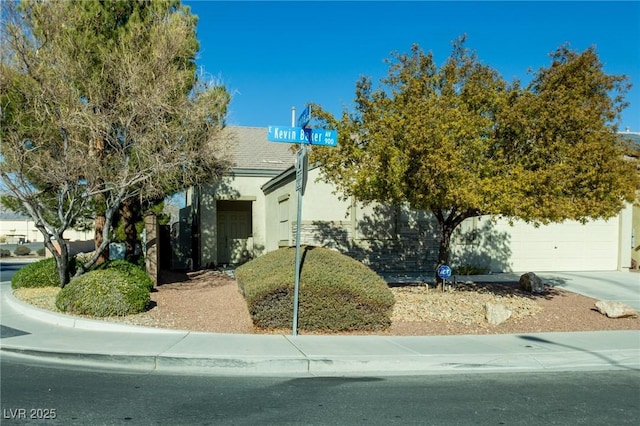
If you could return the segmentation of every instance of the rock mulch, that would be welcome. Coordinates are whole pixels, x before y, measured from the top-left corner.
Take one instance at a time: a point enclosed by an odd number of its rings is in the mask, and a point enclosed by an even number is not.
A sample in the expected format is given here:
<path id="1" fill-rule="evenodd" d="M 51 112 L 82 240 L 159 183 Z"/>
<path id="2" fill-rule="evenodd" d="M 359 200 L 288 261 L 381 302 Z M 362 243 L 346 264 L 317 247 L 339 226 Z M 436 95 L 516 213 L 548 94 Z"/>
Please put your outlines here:
<path id="1" fill-rule="evenodd" d="M 517 282 L 505 284 L 458 283 L 446 288 L 445 292 L 420 284 L 407 285 L 391 288 L 396 300 L 390 329 L 378 334 L 403 336 L 422 335 L 489 334 L 611 330 L 640 330 L 640 318 L 609 318 L 597 311 L 595 307 L 596 300 L 557 288 L 547 287 L 543 293 L 532 294 L 521 290 Z M 238 291 L 236 281 L 224 273 L 217 271 L 199 271 L 198 273 L 166 275 L 151 294 L 152 306 L 150 310 L 141 314 L 110 318 L 104 320 L 130 324 L 192 331 L 230 333 L 273 333 L 275 330 L 257 330 L 253 327 L 245 301 Z M 54 302 L 58 289 L 21 289 L 15 293 L 18 298 L 31 302 L 44 309 L 55 309 Z M 489 324 L 485 317 L 485 306 L 486 302 L 501 304 L 513 312 L 505 322 L 495 325 Z M 290 330 L 280 330 L 286 334 Z"/>

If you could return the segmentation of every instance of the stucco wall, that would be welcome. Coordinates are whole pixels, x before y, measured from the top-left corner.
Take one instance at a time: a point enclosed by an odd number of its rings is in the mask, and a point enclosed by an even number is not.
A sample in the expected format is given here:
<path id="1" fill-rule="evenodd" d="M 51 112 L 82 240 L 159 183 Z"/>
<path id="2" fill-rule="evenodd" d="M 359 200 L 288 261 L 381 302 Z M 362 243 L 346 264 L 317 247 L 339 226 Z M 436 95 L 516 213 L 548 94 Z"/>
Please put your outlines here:
<path id="1" fill-rule="evenodd" d="M 573 221 L 537 227 L 516 220 L 512 227 L 507 220 L 492 220 L 488 216 L 468 219 L 453 233 L 451 266 L 471 265 L 496 272 L 607 270 L 625 269 L 630 263 L 631 247 L 631 206 L 610 220 L 598 220 L 583 224 Z M 438 228 L 434 218 L 428 213 L 378 205 L 363 205 L 340 200 L 330 185 L 316 182 L 317 170 L 311 170 L 304 199 L 301 243 L 333 247 L 362 261 L 378 271 L 392 271 L 433 270 L 438 254 Z M 288 196 L 290 235 L 289 243 L 294 244 L 297 201 L 295 182 L 291 181 L 267 195 L 267 251 L 278 249 L 278 239 L 269 237 L 277 234 L 277 216 L 278 198 Z"/>
<path id="2" fill-rule="evenodd" d="M 261 189 L 262 185 L 268 181 L 270 177 L 242 176 L 237 176 L 232 179 L 226 179 L 219 184 L 204 186 L 201 192 L 200 202 L 201 239 L 200 244 L 202 265 L 211 265 L 217 263 L 217 210 L 216 206 L 217 200 L 252 201 L 252 227 L 253 255 L 257 256 L 266 252 L 267 236 L 265 212 L 267 208 L 264 194 Z"/>

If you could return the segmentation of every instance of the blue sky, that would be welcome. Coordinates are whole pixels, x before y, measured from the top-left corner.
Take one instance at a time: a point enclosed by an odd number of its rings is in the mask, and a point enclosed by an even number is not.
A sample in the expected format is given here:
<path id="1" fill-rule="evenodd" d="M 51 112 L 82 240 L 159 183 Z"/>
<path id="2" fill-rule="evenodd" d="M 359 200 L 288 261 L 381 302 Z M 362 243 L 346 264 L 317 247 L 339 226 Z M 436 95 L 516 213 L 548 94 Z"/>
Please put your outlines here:
<path id="1" fill-rule="evenodd" d="M 508 82 L 517 78 L 526 83 L 531 78 L 528 72 L 550 64 L 548 54 L 566 42 L 578 52 L 594 45 L 607 73 L 628 75 L 633 87 L 626 97 L 630 104 L 623 114 L 619 129 L 640 132 L 640 2 L 483 2 L 440 2 L 304 1 L 300 2 L 183 0 L 199 18 L 198 33 L 200 48 L 198 63 L 206 73 L 220 80 L 233 94 L 227 124 L 247 126 L 290 125 L 292 105 L 300 112 L 308 102 L 315 102 L 336 115 L 347 109 L 352 112 L 356 81 L 363 75 L 371 77 L 375 85 L 387 73 L 388 65 L 384 63 L 392 51 L 408 52 L 412 44 L 417 43 L 425 51 L 432 51 L 439 66 L 449 56 L 452 41 L 462 34 L 467 36 L 466 46 L 476 52 L 480 60 L 496 69 Z"/>

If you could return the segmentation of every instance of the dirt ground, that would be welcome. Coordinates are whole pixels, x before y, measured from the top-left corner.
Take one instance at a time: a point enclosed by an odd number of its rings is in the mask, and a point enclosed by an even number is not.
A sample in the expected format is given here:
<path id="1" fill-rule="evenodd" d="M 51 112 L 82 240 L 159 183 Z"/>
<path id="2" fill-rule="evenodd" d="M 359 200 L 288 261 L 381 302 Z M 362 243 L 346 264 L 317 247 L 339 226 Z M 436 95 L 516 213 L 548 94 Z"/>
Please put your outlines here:
<path id="1" fill-rule="evenodd" d="M 595 310 L 596 300 L 557 288 L 547 287 L 545 294 L 533 295 L 520 291 L 516 283 L 506 284 L 459 284 L 445 292 L 417 284 L 391 288 L 396 299 L 391 327 L 381 334 L 401 336 L 418 335 L 493 334 L 610 330 L 640 330 L 640 317 L 610 319 Z M 163 272 L 159 283 L 151 294 L 152 308 L 145 313 L 107 320 L 154 327 L 207 332 L 230 333 L 289 333 L 291 330 L 263 330 L 254 328 L 245 301 L 239 292 L 235 279 L 220 271 L 206 270 L 187 274 Z M 486 302 L 501 303 L 513 311 L 512 317 L 500 325 L 489 325 L 484 316 L 484 306 Z M 299 334 L 309 334 L 302 329 Z"/>

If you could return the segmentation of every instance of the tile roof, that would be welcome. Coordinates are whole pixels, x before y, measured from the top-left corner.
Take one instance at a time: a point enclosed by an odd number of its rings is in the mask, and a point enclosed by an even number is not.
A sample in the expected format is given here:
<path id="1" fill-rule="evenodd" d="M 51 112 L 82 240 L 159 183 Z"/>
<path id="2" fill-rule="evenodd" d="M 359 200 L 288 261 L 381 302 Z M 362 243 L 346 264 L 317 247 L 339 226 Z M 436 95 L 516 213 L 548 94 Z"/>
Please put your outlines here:
<path id="1" fill-rule="evenodd" d="M 233 169 L 246 169 L 258 171 L 273 172 L 281 172 L 294 165 L 296 155 L 291 150 L 292 144 L 285 143 L 269 142 L 267 139 L 267 127 L 256 127 L 227 126 L 224 131 L 230 132 L 234 141 L 232 145 L 234 149 L 233 157 Z"/>
<path id="2" fill-rule="evenodd" d="M 620 135 L 623 140 L 628 141 L 632 148 L 633 149 L 640 150 L 640 133 L 636 132 L 619 132 L 618 134 Z"/>

